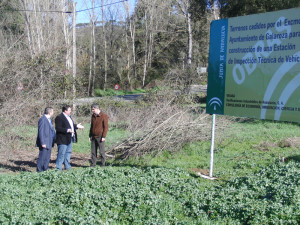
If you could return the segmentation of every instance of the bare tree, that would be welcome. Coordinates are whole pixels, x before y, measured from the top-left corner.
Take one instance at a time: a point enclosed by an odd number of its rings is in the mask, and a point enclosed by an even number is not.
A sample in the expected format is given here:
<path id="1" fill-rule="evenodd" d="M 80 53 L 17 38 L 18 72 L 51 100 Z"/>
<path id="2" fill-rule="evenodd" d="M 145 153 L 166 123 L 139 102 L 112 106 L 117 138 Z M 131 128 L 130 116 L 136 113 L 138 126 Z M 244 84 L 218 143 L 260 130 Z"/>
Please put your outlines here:
<path id="1" fill-rule="evenodd" d="M 24 14 L 26 25 L 27 30 L 26 28 L 26 30 L 29 49 L 31 54 L 32 59 L 33 58 L 34 52 L 34 47 L 32 39 L 31 27 L 30 26 L 29 17 L 27 11 L 25 11 Z M 26 4 L 27 6 L 26 0 L 22 0 L 24 10 L 25 8 L 26 10 Z"/>
<path id="2" fill-rule="evenodd" d="M 190 8 L 190 1 L 188 0 L 176 0 L 178 8 L 182 15 L 185 17 L 187 30 L 188 36 L 188 40 L 187 59 L 187 65 L 190 66 L 191 66 L 192 62 L 193 44 L 193 39 L 191 21 L 191 14 L 189 10 Z"/>
<path id="3" fill-rule="evenodd" d="M 70 0 L 21 0 L 24 9 L 25 31 L 27 38 L 27 45 L 32 59 L 43 56 L 43 54 L 51 52 L 56 52 L 61 50 L 65 51 L 65 68 L 61 68 L 65 71 L 63 74 L 63 80 L 68 80 L 68 74 L 70 73 L 71 65 L 71 54 L 76 52 L 72 48 L 70 31 L 71 25 L 69 24 L 70 14 L 66 12 L 71 8 Z M 48 68 L 39 67 L 39 81 L 42 88 L 44 90 L 46 80 L 44 71 L 50 69 Z M 63 82 L 65 86 L 63 87 L 64 91 L 64 97 L 67 97 L 68 82 Z M 42 92 L 40 97 L 44 98 L 44 92 Z M 74 91 L 75 86 L 73 86 L 73 95 Z M 73 35 L 73 40 L 75 39 L 75 35 Z M 74 56 L 73 58 L 73 64 L 74 62 Z"/>
<path id="4" fill-rule="evenodd" d="M 153 26 L 154 20 L 153 22 L 155 15 L 156 17 L 155 12 L 157 8 L 157 2 L 154 0 L 154 3 L 152 0 L 151 2 L 145 1 L 143 4 L 145 8 L 144 16 L 145 32 L 144 60 L 143 73 L 142 85 L 144 88 L 147 73 L 147 69 L 150 64 L 151 66 L 151 60 L 153 41 L 153 33 L 154 31 Z"/>
<path id="5" fill-rule="evenodd" d="M 216 6 L 217 6 L 217 1 L 215 0 L 209 0 L 209 3 L 211 6 L 212 13 L 215 20 L 221 19 L 220 18 L 220 11 L 218 10 Z"/>
<path id="6" fill-rule="evenodd" d="M 136 52 L 135 41 L 136 27 L 136 23 L 135 25 L 136 19 L 135 14 L 131 15 L 130 14 L 130 5 L 128 2 L 124 2 L 123 5 L 125 10 L 127 23 L 126 25 L 128 32 L 129 30 L 131 44 L 132 58 L 132 63 L 133 77 L 135 81 L 137 77 L 136 66 Z M 127 67 L 128 69 L 127 78 L 130 85 L 132 88 L 132 85 L 130 73 L 130 67 L 131 69 L 130 62 L 130 55 L 129 51 L 128 51 L 127 58 Z M 126 41 L 127 49 L 129 50 L 130 48 L 130 44 L 129 39 L 127 36 L 127 32 L 126 35 Z"/>
<path id="7" fill-rule="evenodd" d="M 91 0 L 92 7 L 89 11 L 90 25 L 91 29 L 90 46 L 89 60 L 90 62 L 89 72 L 88 85 L 88 94 L 89 96 L 93 96 L 94 92 L 94 85 L 96 73 L 96 53 L 95 34 L 95 28 L 97 19 L 95 11 L 95 0 Z M 86 0 L 83 0 L 87 8 L 89 4 L 88 3 Z"/>
<path id="8" fill-rule="evenodd" d="M 107 47 L 106 30 L 106 19 L 104 11 L 104 0 L 101 0 L 101 2 L 102 8 L 101 6 L 102 12 L 102 32 L 103 40 L 104 56 L 104 79 L 103 90 L 107 89 L 106 88 L 107 82 L 107 69 L 108 71 L 107 64 Z"/>
<path id="9" fill-rule="evenodd" d="M 66 0 L 63 0 L 62 3 L 61 7 L 62 9 L 62 15 L 63 30 L 64 38 L 66 45 L 65 65 L 66 69 L 65 71 L 65 75 L 69 74 L 71 70 L 72 66 L 72 59 L 71 55 L 72 53 L 71 36 L 70 27 L 68 22 L 69 16 L 68 14 L 64 13 L 63 12 L 67 11 L 70 6 Z M 67 96 L 67 92 L 65 88 L 64 93 L 64 98 L 68 97 Z"/>
<path id="10" fill-rule="evenodd" d="M 129 32 L 131 37 L 131 28 L 130 11 L 130 6 L 128 2 L 123 2 L 123 7 L 125 12 L 124 21 L 126 21 L 125 28 L 125 39 L 127 54 L 127 67 L 126 65 L 127 73 L 127 80 L 130 85 L 131 85 L 130 67 L 131 56 L 130 51 L 130 46 L 128 34 Z"/>

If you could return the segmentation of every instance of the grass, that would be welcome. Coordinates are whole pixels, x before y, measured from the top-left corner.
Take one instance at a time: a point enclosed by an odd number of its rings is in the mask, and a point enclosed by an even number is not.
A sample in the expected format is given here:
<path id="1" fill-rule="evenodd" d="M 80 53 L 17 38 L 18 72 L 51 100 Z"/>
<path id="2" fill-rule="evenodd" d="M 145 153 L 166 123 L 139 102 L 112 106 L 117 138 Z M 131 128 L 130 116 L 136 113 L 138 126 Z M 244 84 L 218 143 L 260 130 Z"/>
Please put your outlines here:
<path id="1" fill-rule="evenodd" d="M 274 160 L 283 158 L 290 159 L 299 160 L 300 156 L 300 147 L 280 147 L 280 142 L 288 138 L 296 137 L 299 132 L 299 124 L 248 119 L 232 118 L 233 123 L 222 132 L 216 132 L 216 137 L 214 153 L 214 162 L 213 175 L 220 178 L 221 181 L 234 177 L 244 176 L 255 172 L 268 165 L 272 164 Z M 193 169 L 199 169 L 209 171 L 210 167 L 210 141 L 200 142 L 188 143 L 178 152 L 170 154 L 170 151 L 165 151 L 156 156 L 148 155 L 142 158 L 137 159 L 133 158 L 125 161 L 107 160 L 110 165 L 120 166 L 127 165 L 141 167 L 148 167 L 181 168 L 190 171 Z M 18 128 L 14 128 L 10 131 L 22 144 L 22 148 L 27 151 L 34 150 L 37 131 L 37 126 L 23 126 Z M 110 124 L 110 128 L 106 140 L 106 150 L 112 149 L 116 145 L 130 135 L 126 130 L 118 128 L 117 124 Z M 79 153 L 90 154 L 89 130 L 90 128 L 90 123 L 83 123 L 85 129 L 77 131 L 78 135 L 78 143 L 73 145 L 73 151 Z M 222 116 L 217 116 L 217 122 L 223 118 Z"/>
<path id="2" fill-rule="evenodd" d="M 225 180 L 231 177 L 240 176 L 253 173 L 266 165 L 272 164 L 274 160 L 283 158 L 299 160 L 300 154 L 300 147 L 279 147 L 279 142 L 288 138 L 296 137 L 299 132 L 299 125 L 292 123 L 266 121 L 247 119 L 232 118 L 233 122 L 227 129 L 222 132 L 216 132 L 216 137 L 214 155 L 214 166 L 213 175 Z M 170 151 L 166 151 L 154 157 L 150 155 L 137 159 L 131 159 L 124 161 L 110 161 L 109 163 L 113 165 L 148 166 L 171 168 L 182 168 L 188 170 L 195 168 L 209 170 L 210 156 L 210 141 L 203 142 L 187 143 L 181 151 L 171 154 Z M 10 131 L 22 142 L 22 147 L 26 150 L 34 150 L 37 131 L 37 126 L 23 126 L 18 128 L 14 128 Z M 110 124 L 110 128 L 106 140 L 106 149 L 107 151 L 130 135 L 126 130 L 118 128 L 117 124 Z M 84 123 L 85 130 L 78 130 L 78 143 L 73 145 L 73 152 L 90 154 L 90 143 L 88 139 L 90 124 Z M 222 116 L 217 116 L 217 122 L 223 118 Z M 262 149 L 260 146 L 266 146 Z"/>
<path id="3" fill-rule="evenodd" d="M 37 126 L 31 126 L 27 125 L 29 126 L 24 126 L 16 128 L 13 128 L 10 132 L 15 136 L 22 142 L 23 146 L 24 149 L 28 150 L 33 149 L 35 148 L 35 144 L 37 132 Z M 74 152 L 83 153 L 90 153 L 90 147 L 89 136 L 90 124 L 88 123 L 82 123 L 82 124 L 85 128 L 81 130 L 77 129 L 78 142 L 74 144 L 72 148 Z M 128 136 L 128 132 L 125 130 L 116 128 L 113 124 L 109 124 L 110 127 L 109 132 L 106 139 L 106 148 L 109 149 Z"/>
<path id="4" fill-rule="evenodd" d="M 32 150 L 35 148 L 37 132 L 37 126 L 33 126 L 28 125 L 24 126 L 14 127 L 12 129 L 8 129 L 6 130 L 11 136 L 15 138 L 22 143 L 22 148 L 26 149 L 27 150 Z"/>
<path id="5" fill-rule="evenodd" d="M 108 89 L 105 90 L 105 91 L 101 89 L 95 89 L 94 93 L 96 97 L 113 96 L 119 95 L 136 94 L 144 93 L 147 92 L 143 89 L 136 89 L 131 91 L 119 90 L 116 91 L 116 90 L 108 88 Z"/>
<path id="6" fill-rule="evenodd" d="M 270 163 L 273 159 L 293 157 L 295 155 L 300 154 L 299 148 L 287 147 L 283 148 L 279 147 L 277 143 L 288 138 L 296 137 L 299 132 L 299 124 L 290 123 L 254 120 L 250 119 L 246 120 L 236 120 L 225 131 L 220 133 L 216 132 L 215 151 L 215 174 L 223 177 L 224 171 L 232 173 L 243 174 L 242 170 L 250 169 L 250 173 L 257 169 L 262 165 Z M 172 154 L 166 151 L 155 157 L 149 155 L 137 160 L 133 159 L 121 163 L 152 166 L 161 166 L 171 168 L 177 167 L 189 169 L 190 168 L 198 168 L 209 169 L 210 147 L 210 141 L 205 142 L 198 142 L 186 144 L 183 149 L 179 152 Z M 37 131 L 37 127 L 33 126 L 25 126 L 12 129 L 12 133 L 18 136 L 20 140 L 24 143 L 24 147 L 34 147 Z M 110 124 L 110 128 L 106 140 L 106 148 L 109 149 L 116 145 L 130 134 L 125 129 L 120 129 L 114 124 Z M 90 144 L 88 139 L 90 124 L 84 123 L 85 130 L 77 130 L 78 138 L 78 143 L 73 145 L 73 151 L 81 153 L 90 153 Z M 269 145 L 265 151 L 260 149 L 259 146 L 264 144 L 268 145 L 268 143 L 275 143 L 275 146 Z M 217 123 L 223 117 L 217 116 Z"/>
<path id="7" fill-rule="evenodd" d="M 216 132 L 216 137 L 214 155 L 214 166 L 213 175 L 220 178 L 222 180 L 226 180 L 232 177 L 244 176 L 255 172 L 259 170 L 263 167 L 272 163 L 279 158 L 296 159 L 300 158 L 300 147 L 279 147 L 278 143 L 284 139 L 296 137 L 299 132 L 299 125 L 297 124 L 280 122 L 253 120 L 250 119 L 245 121 L 236 121 L 229 126 L 225 131 L 220 133 Z M 125 162 L 119 162 L 120 165 L 125 164 L 145 166 L 158 166 L 170 168 L 183 168 L 187 170 L 195 168 L 209 170 L 210 158 L 210 141 L 204 142 L 187 143 L 182 150 L 173 154 L 167 151 L 162 153 L 155 157 L 148 155 L 141 159 L 132 159 Z M 259 148 L 262 144 L 267 146 L 266 150 Z M 217 120 L 222 118 L 220 115 Z"/>
<path id="8" fill-rule="evenodd" d="M 73 150 L 74 152 L 83 153 L 90 153 L 90 145 L 89 138 L 90 124 L 88 123 L 84 123 L 86 124 L 81 124 L 86 128 L 82 130 L 77 130 L 78 141 L 79 142 L 73 145 Z M 114 146 L 119 142 L 128 136 L 128 132 L 125 130 L 116 128 L 113 124 L 109 124 L 109 131 L 106 138 L 105 144 L 106 150 L 110 149 Z"/>

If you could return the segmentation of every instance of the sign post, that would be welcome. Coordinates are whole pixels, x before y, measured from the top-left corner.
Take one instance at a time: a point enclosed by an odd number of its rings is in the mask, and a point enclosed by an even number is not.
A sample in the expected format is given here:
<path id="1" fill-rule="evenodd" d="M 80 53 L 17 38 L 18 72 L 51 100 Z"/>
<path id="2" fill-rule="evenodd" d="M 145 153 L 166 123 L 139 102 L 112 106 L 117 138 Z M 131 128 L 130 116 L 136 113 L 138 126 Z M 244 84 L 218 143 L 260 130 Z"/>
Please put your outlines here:
<path id="1" fill-rule="evenodd" d="M 125 94 L 127 94 L 127 89 L 128 81 L 126 81 L 124 82 L 125 86 Z"/>
<path id="2" fill-rule="evenodd" d="M 114 88 L 116 92 L 116 98 L 117 96 L 117 92 L 119 89 L 119 85 L 117 83 L 114 87 Z"/>
<path id="3" fill-rule="evenodd" d="M 214 113 L 212 116 L 212 123 L 211 138 L 211 142 L 210 157 L 210 166 L 209 177 L 212 178 L 213 178 L 213 169 L 214 153 L 214 147 L 215 131 L 215 119 L 216 115 Z"/>

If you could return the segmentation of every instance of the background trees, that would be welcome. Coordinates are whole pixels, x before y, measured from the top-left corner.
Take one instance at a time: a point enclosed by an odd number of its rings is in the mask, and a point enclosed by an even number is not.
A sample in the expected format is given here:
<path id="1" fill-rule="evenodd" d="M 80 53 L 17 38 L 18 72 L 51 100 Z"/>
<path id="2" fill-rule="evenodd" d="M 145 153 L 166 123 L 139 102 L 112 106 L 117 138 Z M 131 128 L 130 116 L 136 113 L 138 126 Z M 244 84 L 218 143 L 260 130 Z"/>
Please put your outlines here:
<path id="1" fill-rule="evenodd" d="M 113 4 L 105 0 L 85 0 L 87 9 L 92 6 L 87 15 L 90 19 L 90 24 L 77 24 L 76 30 L 77 44 L 76 58 L 77 62 L 77 72 L 76 81 L 72 76 L 72 29 L 75 25 L 72 20 L 73 0 L 3 0 L 0 4 L 0 33 L 1 47 L 0 70 L 1 74 L 0 81 L 1 92 L 0 101 L 5 102 L 13 99 L 21 93 L 26 95 L 30 99 L 42 99 L 47 101 L 59 98 L 69 98 L 72 94 L 72 84 L 76 84 L 77 90 L 76 96 L 92 96 L 95 88 L 112 88 L 115 83 L 119 83 L 122 89 L 127 83 L 129 88 L 146 87 L 152 80 L 175 80 L 180 83 L 199 83 L 196 67 L 206 66 L 208 61 L 209 25 L 212 20 L 226 17 L 243 15 L 299 6 L 299 0 L 280 1 L 232 0 L 141 0 L 137 1 L 134 10 L 128 2 Z M 18 91 L 20 85 L 24 88 Z"/>
<path id="2" fill-rule="evenodd" d="M 300 6 L 300 1 L 298 0 L 285 0 L 279 1 L 281 0 L 271 1 L 271 2 L 267 0 L 218 0 L 218 5 L 220 9 L 221 16 L 224 18 L 225 17 L 230 17 L 246 15 L 258 13 L 268 12 L 278 10 L 291 8 Z"/>
<path id="3" fill-rule="evenodd" d="M 93 83 L 94 87 L 104 89 L 108 87 L 112 88 L 115 83 L 120 83 L 122 89 L 126 82 L 131 88 L 144 87 L 151 81 L 157 79 L 165 79 L 169 71 L 175 68 L 179 68 L 182 70 L 179 75 L 185 76 L 195 72 L 197 66 L 205 66 L 207 59 L 207 41 L 208 21 L 205 17 L 212 12 L 202 3 L 203 8 L 201 12 L 200 21 L 193 20 L 190 1 L 185 0 L 181 1 L 143 0 L 137 1 L 134 12 L 130 7 L 129 3 L 125 2 L 121 4 L 106 6 L 107 2 L 94 0 L 94 4 L 105 6 L 93 12 L 98 21 L 90 22 L 90 28 L 94 24 L 95 30 L 96 44 L 86 42 L 88 39 L 87 25 L 81 25 L 78 29 L 79 38 L 78 45 L 85 49 L 78 54 L 91 54 L 95 46 L 96 56 L 96 67 L 92 67 L 92 61 L 89 63 L 80 63 L 81 77 L 90 77 L 88 83 L 91 84 L 91 68 L 94 68 L 94 79 Z M 195 58 L 195 67 L 192 63 L 192 59 L 200 55 L 201 59 Z M 185 68 L 191 68 L 192 72 L 185 73 Z M 90 84 L 87 93 L 92 94 Z M 194 33 L 198 34 L 197 39 L 193 38 Z M 200 13 L 195 11 L 195 15 Z"/>
<path id="4" fill-rule="evenodd" d="M 207 41 L 208 21 L 206 17 L 211 13 L 202 1 L 203 10 L 200 17 L 198 12 L 193 12 L 190 1 L 184 0 L 171 1 L 155 0 L 138 0 L 134 9 L 130 9 L 129 3 L 113 4 L 105 0 L 85 0 L 87 8 L 92 7 L 89 11 L 90 24 L 78 24 L 76 29 L 77 45 L 77 74 L 75 82 L 72 75 L 73 55 L 72 42 L 72 29 L 75 25 L 72 20 L 73 0 L 15 0 L 1 2 L 0 31 L 0 37 L 2 41 L 2 56 L 8 55 L 2 58 L 2 72 L 1 84 L 4 90 L 11 92 L 8 96 L 21 93 L 15 90 L 19 83 L 23 86 L 22 93 L 27 93 L 30 97 L 47 100 L 61 98 L 70 98 L 72 94 L 72 84 L 76 83 L 77 96 L 92 96 L 95 88 L 105 89 L 111 87 L 116 83 L 120 83 L 121 87 L 127 82 L 130 88 L 145 87 L 150 81 L 158 79 L 165 79 L 169 71 L 175 68 L 180 70 L 178 76 L 184 77 L 196 72 L 195 67 L 200 65 L 205 65 L 207 60 Z M 184 72 L 187 68 L 192 71 Z"/>
<path id="5" fill-rule="evenodd" d="M 161 83 L 175 85 L 177 90 L 187 84 L 205 82 L 197 73 L 197 67 L 206 67 L 208 62 L 209 28 L 210 22 L 215 19 L 269 11 L 300 6 L 299 0 L 269 1 L 239 0 L 137 0 L 134 8 L 126 1 L 116 4 L 106 0 L 85 0 L 87 8 L 94 5 L 87 15 L 91 21 L 86 24 L 76 24 L 72 22 L 73 0 L 1 0 L 0 5 L 0 141 L 0 146 L 4 149 L 11 149 L 19 135 L 12 135 L 7 131 L 7 127 L 17 127 L 27 123 L 35 123 L 43 108 L 65 99 L 92 96 L 96 88 L 106 89 L 113 88 L 114 84 L 119 83 L 121 89 L 127 89 L 143 87 L 147 88 L 152 81 L 161 80 Z M 76 30 L 76 41 L 77 51 L 73 50 L 72 42 L 75 40 L 71 32 Z M 77 70 L 76 77 L 71 73 Z"/>

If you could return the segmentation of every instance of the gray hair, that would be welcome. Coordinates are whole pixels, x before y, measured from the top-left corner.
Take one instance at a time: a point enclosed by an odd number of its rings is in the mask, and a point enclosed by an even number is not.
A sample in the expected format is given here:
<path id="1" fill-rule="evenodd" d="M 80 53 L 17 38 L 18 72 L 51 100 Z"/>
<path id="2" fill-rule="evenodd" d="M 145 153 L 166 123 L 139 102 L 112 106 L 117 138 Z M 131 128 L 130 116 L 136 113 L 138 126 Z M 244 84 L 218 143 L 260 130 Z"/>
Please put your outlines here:
<path id="1" fill-rule="evenodd" d="M 50 113 L 53 109 L 52 107 L 46 107 L 44 111 L 44 114 L 49 115 Z"/>
<path id="2" fill-rule="evenodd" d="M 99 105 L 95 103 L 94 102 L 91 106 L 91 108 L 100 109 Z"/>

